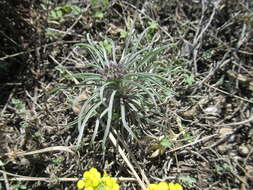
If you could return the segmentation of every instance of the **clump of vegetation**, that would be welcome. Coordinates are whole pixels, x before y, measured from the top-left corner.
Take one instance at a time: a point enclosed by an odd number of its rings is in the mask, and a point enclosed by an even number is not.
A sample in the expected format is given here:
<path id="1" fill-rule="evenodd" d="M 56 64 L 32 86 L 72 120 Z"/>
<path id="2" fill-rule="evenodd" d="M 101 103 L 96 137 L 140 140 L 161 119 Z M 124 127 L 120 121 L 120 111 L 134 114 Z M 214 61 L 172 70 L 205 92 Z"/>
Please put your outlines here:
<path id="1" fill-rule="evenodd" d="M 53 3 L 50 1 L 44 1 L 41 5 L 46 12 L 47 10 L 48 12 L 48 14 L 47 21 L 49 26 L 53 26 L 54 27 L 49 27 L 45 29 L 46 33 L 45 33 L 47 38 L 51 40 L 53 40 L 57 39 L 63 35 L 63 34 L 67 34 L 58 29 L 61 27 L 65 27 L 68 25 L 65 23 L 69 22 L 69 20 L 77 18 L 75 17 L 82 14 L 82 9 L 78 6 L 69 4 L 63 5 L 59 5 L 54 8 L 51 7 L 53 7 Z M 49 12 L 48 9 L 48 8 L 52 8 L 51 9 Z"/>
<path id="2" fill-rule="evenodd" d="M 78 15 L 81 13 L 81 9 L 77 6 L 73 5 L 65 5 L 63 6 L 58 6 L 52 10 L 50 11 L 49 18 L 49 22 L 58 24 L 64 21 L 64 17 L 69 14 L 72 14 L 73 16 Z"/>
<path id="3" fill-rule="evenodd" d="M 148 21 L 147 35 L 147 39 L 151 40 L 154 36 L 157 31 L 159 26 L 157 22 L 153 21 Z"/>
<path id="4" fill-rule="evenodd" d="M 110 176 L 109 177 L 105 170 L 103 176 L 101 176 L 101 174 L 96 168 L 92 168 L 84 172 L 83 176 L 84 177 L 77 182 L 77 186 L 78 190 L 119 190 L 120 188 L 119 184 L 117 183 L 116 179 Z M 180 184 L 176 183 L 158 182 L 160 183 L 154 184 L 149 184 L 146 190 L 183 190 L 183 188 Z"/>
<path id="5" fill-rule="evenodd" d="M 93 14 L 95 18 L 102 18 L 104 17 L 104 13 L 109 6 L 109 0 L 90 0 L 92 8 Z"/>
<path id="6" fill-rule="evenodd" d="M 86 127 L 91 119 L 96 121 L 92 140 L 94 140 L 100 127 L 104 130 L 103 144 L 103 148 L 109 133 L 114 129 L 118 131 L 127 131 L 132 137 L 137 138 L 133 130 L 139 130 L 148 123 L 152 123 L 151 119 L 147 117 L 147 112 L 160 114 L 158 103 L 162 101 L 162 99 L 172 94 L 168 87 L 169 81 L 160 75 L 153 69 L 156 63 L 154 61 L 162 51 L 168 48 L 170 46 L 166 45 L 159 47 L 153 47 L 152 43 L 149 45 L 140 49 L 142 37 L 145 35 L 146 30 L 138 39 L 128 39 L 127 45 L 123 51 L 120 59 L 116 55 L 116 48 L 114 43 L 110 40 L 112 53 L 110 58 L 108 52 L 108 47 L 96 42 L 89 40 L 89 44 L 79 43 L 77 46 L 84 48 L 89 52 L 93 60 L 89 65 L 91 72 L 87 73 L 82 73 L 67 75 L 66 78 L 74 78 L 80 81 L 84 86 L 87 85 L 92 88 L 92 94 L 86 101 L 83 106 L 79 115 L 78 124 L 79 133 L 78 140 L 78 144 L 80 144 Z M 133 48 L 128 44 L 132 40 L 135 42 Z"/>
<path id="7" fill-rule="evenodd" d="M 65 15 L 70 14 L 76 15 L 80 14 L 81 10 L 78 6 L 72 5 L 63 5 L 65 6 L 61 6 L 57 7 L 50 12 L 50 16 L 49 14 L 51 20 L 63 21 Z"/>

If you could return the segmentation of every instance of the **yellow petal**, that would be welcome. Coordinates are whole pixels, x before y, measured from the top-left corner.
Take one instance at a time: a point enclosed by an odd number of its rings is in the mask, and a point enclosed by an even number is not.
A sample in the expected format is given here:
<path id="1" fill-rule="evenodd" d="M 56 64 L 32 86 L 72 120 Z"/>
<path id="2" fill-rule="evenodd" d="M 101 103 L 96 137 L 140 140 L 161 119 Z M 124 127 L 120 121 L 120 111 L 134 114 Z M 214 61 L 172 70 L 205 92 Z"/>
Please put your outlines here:
<path id="1" fill-rule="evenodd" d="M 148 186 L 146 190 L 159 190 L 158 187 L 158 185 L 156 184 L 152 184 L 148 185 Z"/>
<path id="2" fill-rule="evenodd" d="M 88 171 L 92 173 L 94 173 L 92 172 L 96 173 L 99 171 L 95 168 L 92 168 Z"/>
<path id="3" fill-rule="evenodd" d="M 93 181 L 91 178 L 91 183 L 93 187 L 97 187 L 99 185 L 100 181 L 100 179 L 95 179 L 97 178 L 93 179 Z"/>
<path id="4" fill-rule="evenodd" d="M 169 185 L 165 182 L 160 182 L 158 185 L 158 189 L 161 190 L 169 190 Z"/>
<path id="5" fill-rule="evenodd" d="M 169 183 L 169 190 L 175 190 L 175 186 L 174 183 Z"/>
<path id="6" fill-rule="evenodd" d="M 89 171 L 85 171 L 83 174 L 83 178 L 88 178 L 90 174 Z"/>
<path id="7" fill-rule="evenodd" d="M 174 186 L 175 190 L 183 190 L 183 187 L 179 184 L 176 183 Z"/>
<path id="8" fill-rule="evenodd" d="M 77 186 L 78 190 L 80 190 L 84 189 L 85 185 L 85 182 L 83 180 L 79 180 L 77 183 Z"/>
<path id="9" fill-rule="evenodd" d="M 113 189 L 114 190 L 119 190 L 120 188 L 119 184 L 115 183 L 117 184 L 114 184 Z"/>
<path id="10" fill-rule="evenodd" d="M 105 177 L 109 176 L 108 175 L 106 171 L 107 170 L 103 170 L 104 174 L 102 175 Z"/>

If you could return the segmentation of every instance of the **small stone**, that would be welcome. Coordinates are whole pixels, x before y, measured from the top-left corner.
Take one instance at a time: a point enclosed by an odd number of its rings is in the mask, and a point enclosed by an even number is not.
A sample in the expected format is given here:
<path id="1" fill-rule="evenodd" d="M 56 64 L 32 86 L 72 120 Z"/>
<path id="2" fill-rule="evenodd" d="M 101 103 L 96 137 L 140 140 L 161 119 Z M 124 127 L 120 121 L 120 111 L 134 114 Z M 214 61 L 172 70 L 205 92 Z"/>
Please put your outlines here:
<path id="1" fill-rule="evenodd" d="M 245 145 L 241 145 L 240 147 L 239 145 L 238 151 L 240 155 L 244 157 L 248 155 L 250 151 L 249 152 L 249 148 Z"/>
<path id="2" fill-rule="evenodd" d="M 228 140 L 228 143 L 232 143 L 235 142 L 236 138 L 236 136 L 235 135 L 231 135 Z"/>
<path id="3" fill-rule="evenodd" d="M 211 106 L 207 107 L 204 111 L 206 114 L 216 116 L 220 114 L 221 110 L 216 106 Z"/>
<path id="4" fill-rule="evenodd" d="M 223 138 L 227 136 L 228 135 L 232 134 L 233 133 L 233 129 L 232 128 L 224 127 L 225 128 L 221 128 L 219 131 L 220 137 Z"/>
<path id="5" fill-rule="evenodd" d="M 21 158 L 20 162 L 22 166 L 23 165 L 26 166 L 30 166 L 31 164 L 29 160 L 25 158 Z"/>
<path id="6" fill-rule="evenodd" d="M 222 144 L 218 146 L 217 149 L 220 154 L 224 154 L 228 152 L 229 148 L 227 144 Z"/>

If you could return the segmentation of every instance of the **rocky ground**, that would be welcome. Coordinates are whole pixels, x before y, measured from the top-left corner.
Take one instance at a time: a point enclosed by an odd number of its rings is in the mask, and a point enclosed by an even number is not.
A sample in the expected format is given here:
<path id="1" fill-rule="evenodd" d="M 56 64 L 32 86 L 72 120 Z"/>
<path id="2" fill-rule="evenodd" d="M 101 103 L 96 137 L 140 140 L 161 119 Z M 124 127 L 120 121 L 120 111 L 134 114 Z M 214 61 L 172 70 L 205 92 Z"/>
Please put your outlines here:
<path id="1" fill-rule="evenodd" d="M 122 190 L 141 189 L 141 184 L 155 183 L 159 181 L 178 182 L 187 190 L 219 190 L 223 189 L 234 190 L 253 190 L 253 39 L 252 35 L 253 19 L 253 2 L 248 0 L 236 1 L 222 0 L 196 1 L 192 0 L 116 1 L 97 0 L 89 1 L 67 0 L 49 1 L 51 0 L 35 1 L 2 0 L 0 4 L 0 131 L 0 189 L 67 189 L 75 189 L 77 179 L 82 176 L 83 171 L 93 167 L 103 170 L 118 178 Z M 168 87 L 173 93 L 159 105 L 161 112 L 145 116 L 151 118 L 158 115 L 157 124 L 145 126 L 144 133 L 139 133 L 138 140 L 127 141 L 128 134 L 119 141 L 124 153 L 108 139 L 106 151 L 102 149 L 102 137 L 98 136 L 93 147 L 89 143 L 94 130 L 94 122 L 90 121 L 84 136 L 83 143 L 77 149 L 76 144 L 78 133 L 76 121 L 83 102 L 91 95 L 92 89 L 80 85 L 80 81 L 66 78 L 66 74 L 85 72 L 89 71 L 88 64 L 92 62 L 91 57 L 74 45 L 78 43 L 87 43 L 87 34 L 91 35 L 93 39 L 109 49 L 108 39 L 112 39 L 116 45 L 117 57 L 123 51 L 131 30 L 135 31 L 135 36 L 147 29 L 147 35 L 144 41 L 143 47 L 147 46 L 155 35 L 155 46 L 172 44 L 157 59 L 168 71 L 163 75 L 171 81 Z M 141 181 L 136 180 L 136 175 L 140 177 Z"/>

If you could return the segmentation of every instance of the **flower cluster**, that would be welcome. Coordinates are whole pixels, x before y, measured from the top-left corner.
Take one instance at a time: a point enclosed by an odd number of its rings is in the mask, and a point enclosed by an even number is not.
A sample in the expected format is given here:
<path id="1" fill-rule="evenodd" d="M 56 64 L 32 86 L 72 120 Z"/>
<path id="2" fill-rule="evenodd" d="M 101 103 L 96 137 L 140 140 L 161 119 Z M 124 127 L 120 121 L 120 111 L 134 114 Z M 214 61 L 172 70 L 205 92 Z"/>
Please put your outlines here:
<path id="1" fill-rule="evenodd" d="M 180 184 L 174 183 L 176 184 L 172 183 L 161 182 L 157 184 L 150 184 L 147 188 L 146 190 L 183 190 L 183 188 Z"/>
<path id="2" fill-rule="evenodd" d="M 119 190 L 120 188 L 119 184 L 116 181 L 116 179 L 109 176 L 108 176 L 106 172 L 105 171 L 103 176 L 101 176 L 101 175 L 96 168 L 92 168 L 89 170 L 84 172 L 83 177 L 83 179 L 82 179 L 77 182 L 77 186 L 78 190 Z"/>
<path id="3" fill-rule="evenodd" d="M 126 70 L 126 69 L 123 64 L 111 62 L 109 64 L 105 65 L 102 71 L 100 71 L 100 74 L 102 74 L 104 78 L 108 80 L 115 79 L 121 79 L 123 75 L 127 73 Z"/>

